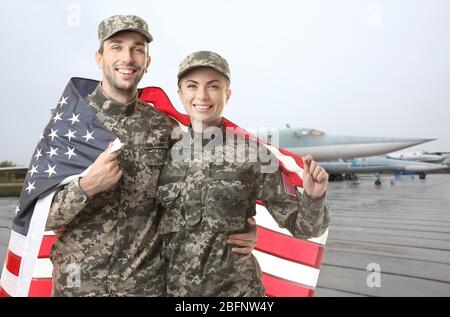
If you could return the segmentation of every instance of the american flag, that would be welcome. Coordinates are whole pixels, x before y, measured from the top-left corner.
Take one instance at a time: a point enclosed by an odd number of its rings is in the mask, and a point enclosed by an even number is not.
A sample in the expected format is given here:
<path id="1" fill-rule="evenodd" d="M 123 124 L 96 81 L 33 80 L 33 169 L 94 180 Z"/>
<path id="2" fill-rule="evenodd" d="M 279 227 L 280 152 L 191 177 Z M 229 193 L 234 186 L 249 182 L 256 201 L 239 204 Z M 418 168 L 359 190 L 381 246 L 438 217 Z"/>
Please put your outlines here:
<path id="1" fill-rule="evenodd" d="M 64 91 L 53 116 L 40 138 L 32 158 L 16 210 L 7 254 L 0 281 L 0 296 L 50 296 L 52 285 L 52 265 L 49 259 L 50 252 L 55 238 L 53 232 L 45 232 L 45 225 L 54 192 L 57 188 L 86 173 L 89 167 L 106 148 L 110 142 L 115 142 L 115 149 L 121 145 L 119 140 L 101 125 L 94 113 L 85 102 L 83 98 L 93 91 L 97 85 L 97 81 L 79 78 L 72 78 Z M 293 238 L 287 230 L 279 228 L 264 206 L 260 202 L 256 202 L 258 233 L 258 241 L 254 254 L 257 258 L 263 271 L 263 281 L 267 296 L 313 296 L 319 273 L 327 232 L 319 238 L 306 240 Z M 278 159 L 285 182 L 292 190 L 302 190 L 302 172 L 303 162 L 300 157 L 259 139 Z M 140 89 L 140 96 L 144 101 L 154 104 L 156 108 L 166 113 L 179 122 L 180 126 L 188 126 L 189 117 L 178 112 L 162 89 L 155 87 Z M 236 128 L 248 137 L 252 135 L 225 118 L 225 126 Z"/>
<path id="2" fill-rule="evenodd" d="M 38 140 L 38 144 L 33 154 L 16 209 L 16 215 L 13 221 L 11 235 L 5 262 L 1 277 L 0 294 L 4 296 L 49 296 L 51 292 L 52 265 L 49 259 L 51 247 L 54 241 L 54 232 L 45 232 L 45 226 L 53 196 L 57 188 L 86 173 L 88 168 L 107 147 L 110 142 L 118 143 L 117 138 L 103 126 L 97 118 L 95 113 L 86 103 L 83 98 L 95 89 L 98 82 L 74 78 L 69 81 L 51 119 Z"/>

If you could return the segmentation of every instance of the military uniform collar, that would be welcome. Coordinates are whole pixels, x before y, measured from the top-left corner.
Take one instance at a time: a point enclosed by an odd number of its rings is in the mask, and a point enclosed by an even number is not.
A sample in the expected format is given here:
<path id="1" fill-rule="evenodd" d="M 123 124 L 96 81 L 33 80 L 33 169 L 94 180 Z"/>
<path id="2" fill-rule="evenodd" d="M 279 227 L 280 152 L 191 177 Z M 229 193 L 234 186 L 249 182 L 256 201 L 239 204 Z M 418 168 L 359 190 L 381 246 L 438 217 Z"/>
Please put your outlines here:
<path id="1" fill-rule="evenodd" d="M 207 128 L 214 128 L 214 127 L 218 128 L 224 132 L 226 131 L 226 128 L 225 123 L 223 118 L 222 117 L 220 124 L 216 125 L 218 126 L 212 126 Z M 191 136 L 195 134 L 196 135 L 200 135 L 204 133 L 202 132 L 196 132 L 193 130 L 192 123 L 189 123 L 188 128 L 189 132 L 191 135 Z"/>
<path id="2" fill-rule="evenodd" d="M 135 109 L 138 99 L 137 95 L 130 103 L 122 103 L 115 100 L 107 96 L 102 87 L 100 82 L 90 97 L 91 101 L 91 105 L 96 108 L 100 111 L 106 113 L 110 115 L 120 115 L 124 114 L 128 115 L 133 113 Z"/>

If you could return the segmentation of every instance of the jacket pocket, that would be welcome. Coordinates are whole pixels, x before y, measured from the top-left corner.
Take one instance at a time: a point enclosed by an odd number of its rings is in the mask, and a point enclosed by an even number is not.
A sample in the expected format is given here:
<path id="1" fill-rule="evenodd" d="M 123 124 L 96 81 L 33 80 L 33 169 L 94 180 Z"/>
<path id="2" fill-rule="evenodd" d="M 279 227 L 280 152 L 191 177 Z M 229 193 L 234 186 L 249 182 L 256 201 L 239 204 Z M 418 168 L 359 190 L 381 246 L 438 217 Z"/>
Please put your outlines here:
<path id="1" fill-rule="evenodd" d="M 206 202 L 206 214 L 203 220 L 203 224 L 206 229 L 213 231 L 244 232 L 247 228 L 246 221 L 248 210 L 248 200 L 242 199 L 238 188 L 234 187 L 230 183 L 230 186 L 215 188 L 209 187 Z M 239 181 L 233 181 L 234 184 Z"/>
<path id="2" fill-rule="evenodd" d="M 154 199 L 156 194 L 156 190 L 160 173 L 165 163 L 167 156 L 168 147 L 167 145 L 155 143 L 156 144 L 148 144 L 126 145 L 119 157 L 119 161 L 122 168 L 124 170 L 122 191 L 129 197 L 129 204 L 132 206 L 141 204 L 142 200 Z"/>
<path id="3" fill-rule="evenodd" d="M 157 143 L 153 144 L 136 145 L 139 151 L 143 161 L 150 166 L 162 167 L 166 163 L 168 149 L 168 145 L 164 143 Z"/>
<path id="4" fill-rule="evenodd" d="M 165 234 L 173 232 L 179 232 L 182 227 L 184 227 L 185 222 L 183 218 L 183 212 L 182 205 L 180 201 L 181 184 L 178 182 L 171 182 L 164 185 L 160 185 L 157 190 L 156 199 L 158 204 L 158 208 L 160 208 L 162 213 L 162 217 L 160 223 L 158 227 L 158 234 Z"/>

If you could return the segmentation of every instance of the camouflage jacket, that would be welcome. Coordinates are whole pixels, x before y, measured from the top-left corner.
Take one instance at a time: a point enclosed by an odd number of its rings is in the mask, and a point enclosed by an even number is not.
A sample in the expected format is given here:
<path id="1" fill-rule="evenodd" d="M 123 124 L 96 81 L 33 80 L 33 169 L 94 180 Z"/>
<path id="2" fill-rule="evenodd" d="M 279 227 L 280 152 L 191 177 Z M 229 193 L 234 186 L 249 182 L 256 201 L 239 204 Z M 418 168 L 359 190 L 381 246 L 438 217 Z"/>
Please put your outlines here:
<path id="1" fill-rule="evenodd" d="M 86 98 L 87 103 L 91 106 L 104 126 L 119 138 L 124 145 L 118 159 L 124 174 L 118 184 L 111 189 L 97 194 L 93 197 L 88 199 L 79 186 L 79 179 L 73 181 L 64 187 L 54 197 L 47 223 L 47 231 L 66 227 L 67 233 L 53 245 L 51 260 L 54 266 L 53 272 L 54 296 L 104 296 L 127 295 L 161 295 L 163 282 L 160 275 L 162 263 L 159 257 L 160 240 L 155 233 L 158 220 L 154 202 L 159 175 L 167 156 L 171 134 L 175 121 L 137 98 L 133 103 L 126 105 L 107 98 L 99 84 L 95 91 Z"/>
<path id="2" fill-rule="evenodd" d="M 329 210 L 324 197 L 314 200 L 298 191 L 294 197 L 285 191 L 281 173 L 274 157 L 269 156 L 276 168 L 266 174 L 261 169 L 269 165 L 263 162 L 260 150 L 257 145 L 248 143 L 244 146 L 236 141 L 227 142 L 225 137 L 211 149 L 211 143 L 205 146 L 205 139 L 199 147 L 195 139 L 202 137 L 190 131 L 184 135 L 183 140 L 175 144 L 162 171 L 157 192 L 157 201 L 164 211 L 158 231 L 162 234 L 163 242 L 162 253 L 168 263 L 166 275 L 168 295 L 179 296 L 264 296 L 264 291 L 261 281 L 261 273 L 256 259 L 247 260 L 231 251 L 231 246 L 226 243 L 229 232 L 241 232 L 246 230 L 247 218 L 255 214 L 255 202 L 260 199 L 281 228 L 286 228 L 295 236 L 301 238 L 319 237 L 329 225 Z M 233 160 L 233 155 L 240 158 Z"/>

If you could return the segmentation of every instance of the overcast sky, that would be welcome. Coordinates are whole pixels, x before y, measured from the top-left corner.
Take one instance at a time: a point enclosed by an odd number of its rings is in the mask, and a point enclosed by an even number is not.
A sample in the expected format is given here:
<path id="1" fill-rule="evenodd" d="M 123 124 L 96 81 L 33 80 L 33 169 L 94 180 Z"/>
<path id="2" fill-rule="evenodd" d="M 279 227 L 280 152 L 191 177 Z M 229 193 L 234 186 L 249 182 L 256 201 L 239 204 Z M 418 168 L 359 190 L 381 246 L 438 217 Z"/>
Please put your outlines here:
<path id="1" fill-rule="evenodd" d="M 148 22 L 154 41 L 150 47 L 152 62 L 150 70 L 139 86 L 160 86 L 166 91 L 178 110 L 182 110 L 176 92 L 176 75 L 179 62 L 189 53 L 199 50 L 213 50 L 225 57 L 230 63 L 233 95 L 225 111 L 225 116 L 243 127 L 283 127 L 287 122 L 292 126 L 317 128 L 330 134 L 376 136 L 435 138 L 440 140 L 414 148 L 435 151 L 450 151 L 450 0 L 388 0 L 383 1 L 349 0 L 308 1 L 290 0 L 201 0 L 103 1 L 0 0 L 1 41 L 0 58 L 0 90 L 0 161 L 9 160 L 27 166 L 41 132 L 50 118 L 50 109 L 55 107 L 70 77 L 100 78 L 101 74 L 94 63 L 94 53 L 98 47 L 97 26 L 102 19 L 113 14 L 137 14 Z"/>

